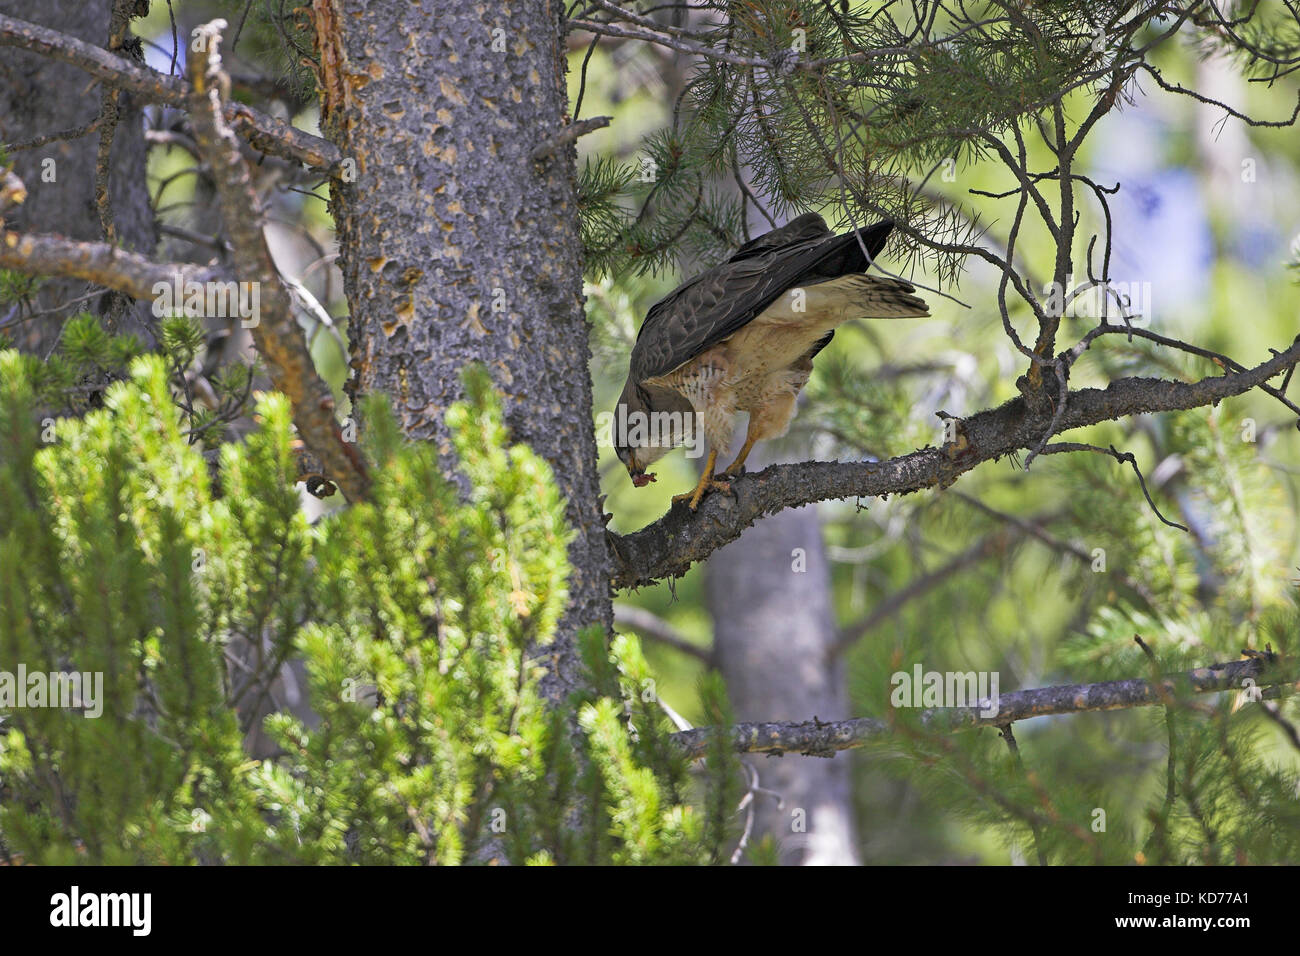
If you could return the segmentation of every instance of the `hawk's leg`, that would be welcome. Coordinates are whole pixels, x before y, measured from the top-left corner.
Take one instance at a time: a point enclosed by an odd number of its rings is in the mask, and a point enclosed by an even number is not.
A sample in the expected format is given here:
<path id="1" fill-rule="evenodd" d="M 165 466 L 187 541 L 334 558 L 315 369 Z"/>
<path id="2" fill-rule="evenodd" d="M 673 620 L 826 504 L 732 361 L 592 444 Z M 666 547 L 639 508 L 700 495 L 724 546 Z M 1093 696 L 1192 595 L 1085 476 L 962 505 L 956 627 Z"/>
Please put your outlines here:
<path id="1" fill-rule="evenodd" d="M 759 438 L 754 433 L 752 426 L 748 431 L 745 442 L 737 457 L 718 477 L 723 478 L 734 478 L 743 473 L 744 465 L 748 455 Z"/>
<path id="2" fill-rule="evenodd" d="M 745 462 L 754 445 L 760 441 L 784 435 L 794 414 L 796 396 L 807 380 L 807 373 L 800 367 L 785 376 L 768 395 L 765 400 L 749 409 L 749 420 L 745 442 L 736 459 L 718 476 L 722 478 L 733 478 L 743 473 Z"/>
<path id="3" fill-rule="evenodd" d="M 725 481 L 715 479 L 713 473 L 717 457 L 716 449 L 711 449 L 707 458 L 706 463 L 697 486 L 693 491 L 673 496 L 672 502 L 687 501 L 689 508 L 693 511 L 697 509 L 699 502 L 707 490 L 730 491 L 730 485 Z"/>
<path id="4" fill-rule="evenodd" d="M 751 410 L 745 441 L 737 457 L 718 477 L 725 478 L 734 478 L 743 473 L 745 461 L 756 442 L 768 436 L 763 433 L 764 420 L 756 410 Z"/>

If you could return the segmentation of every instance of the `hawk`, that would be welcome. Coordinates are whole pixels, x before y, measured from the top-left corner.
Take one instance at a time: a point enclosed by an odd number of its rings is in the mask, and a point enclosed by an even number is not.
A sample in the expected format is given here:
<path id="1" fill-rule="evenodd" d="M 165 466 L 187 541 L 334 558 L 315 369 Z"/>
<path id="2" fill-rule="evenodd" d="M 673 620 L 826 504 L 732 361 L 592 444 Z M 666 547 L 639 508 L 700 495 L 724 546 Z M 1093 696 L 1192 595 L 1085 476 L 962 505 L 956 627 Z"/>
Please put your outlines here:
<path id="1" fill-rule="evenodd" d="M 886 242 L 893 223 L 884 222 L 836 236 L 818 214 L 808 213 L 743 245 L 729 260 L 689 280 L 651 307 L 640 329 L 631 356 L 628 378 L 614 413 L 615 448 L 635 486 L 641 487 L 655 479 L 644 469 L 673 448 L 698 439 L 697 427 L 708 441 L 709 454 L 696 489 L 673 498 L 687 501 L 693 511 L 707 490 L 729 490 L 728 479 L 739 475 L 755 442 L 785 435 L 795 412 L 795 399 L 810 377 L 813 359 L 831 340 L 837 327 L 853 318 L 927 317 L 929 308 L 906 281 L 864 274 Z M 749 412 L 747 435 L 736 460 L 721 473 L 713 475 L 718 452 L 731 446 L 736 412 Z"/>

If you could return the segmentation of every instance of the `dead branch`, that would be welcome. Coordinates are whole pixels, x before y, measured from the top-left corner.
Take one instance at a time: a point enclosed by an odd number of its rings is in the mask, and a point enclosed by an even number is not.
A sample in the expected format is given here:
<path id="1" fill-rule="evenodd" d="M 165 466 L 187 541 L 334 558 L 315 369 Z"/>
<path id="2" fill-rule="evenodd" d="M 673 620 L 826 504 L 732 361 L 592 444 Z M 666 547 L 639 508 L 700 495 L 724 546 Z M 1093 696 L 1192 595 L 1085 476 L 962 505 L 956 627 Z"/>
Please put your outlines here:
<path id="1" fill-rule="evenodd" d="M 1271 688 L 1300 690 L 1300 676 L 1294 667 L 1281 671 L 1263 655 L 1242 660 L 1216 664 L 1156 680 L 1134 678 L 1088 684 L 1072 684 L 1000 694 L 998 712 L 986 717 L 979 706 L 922 710 L 919 723 L 930 731 L 943 732 L 981 726 L 1005 727 L 1013 722 L 1038 717 L 1170 704 L 1180 694 L 1201 694 L 1230 690 Z M 734 752 L 779 755 L 790 753 L 829 757 L 840 751 L 861 747 L 868 741 L 892 733 L 890 722 L 876 717 L 828 722 L 815 719 L 801 722 L 740 723 L 726 730 Z M 670 739 L 692 760 L 705 757 L 715 728 L 698 728 L 673 734 Z"/>
<path id="2" fill-rule="evenodd" d="M 36 276 L 54 276 L 79 278 L 128 295 L 137 300 L 152 301 L 156 298 L 155 286 L 161 283 L 170 287 L 179 277 L 182 284 L 235 281 L 234 275 L 224 268 L 183 263 L 157 263 L 139 254 L 127 251 L 103 242 L 82 242 L 55 236 L 24 234 L 6 230 L 0 243 L 0 267 Z"/>
<path id="3" fill-rule="evenodd" d="M 222 71 L 218 47 L 227 22 L 217 19 L 199 29 L 205 41 L 199 51 L 191 51 L 190 70 L 192 89 L 189 102 L 196 145 L 211 171 L 221 215 L 233 248 L 232 259 L 236 272 L 245 280 L 260 283 L 262 314 L 250 329 L 259 353 L 266 359 L 273 385 L 290 399 L 294 412 L 294 421 L 306 446 L 320 458 L 329 479 L 337 483 L 351 502 L 365 498 L 369 485 L 368 469 L 356 445 L 345 440 L 335 414 L 335 402 L 329 387 L 318 375 L 293 310 L 292 299 L 273 262 L 262 228 L 261 205 L 235 136 L 225 119 L 222 90 L 229 90 L 229 80 Z"/>

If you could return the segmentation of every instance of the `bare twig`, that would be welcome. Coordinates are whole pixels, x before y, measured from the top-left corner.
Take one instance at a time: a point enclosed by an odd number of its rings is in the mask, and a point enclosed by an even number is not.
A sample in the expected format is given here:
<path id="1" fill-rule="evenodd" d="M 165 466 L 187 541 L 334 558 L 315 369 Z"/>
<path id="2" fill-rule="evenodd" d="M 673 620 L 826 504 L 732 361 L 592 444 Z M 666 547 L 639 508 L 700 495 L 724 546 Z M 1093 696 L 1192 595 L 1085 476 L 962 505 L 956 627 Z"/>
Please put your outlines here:
<path id="1" fill-rule="evenodd" d="M 1111 456 L 1118 462 L 1129 464 L 1135 472 L 1145 498 L 1155 514 L 1164 524 L 1188 532 L 1187 527 L 1164 517 L 1150 496 L 1145 480 L 1133 454 L 1129 452 L 1120 452 L 1112 446 L 1105 448 L 1084 443 L 1070 442 L 1049 444 L 1043 448 L 1043 454 L 1054 454 L 1084 451 Z"/>
<path id="2" fill-rule="evenodd" d="M 531 155 L 533 160 L 540 161 L 553 153 L 562 146 L 598 129 L 607 127 L 613 118 L 605 115 L 577 121 L 568 125 L 536 147 Z"/>
<path id="3" fill-rule="evenodd" d="M 1022 777 L 1028 779 L 1021 752 L 1017 741 L 1014 735 L 1011 721 L 999 728 L 1000 734 L 1013 758 L 1018 771 Z M 1041 828 L 1037 821 L 1030 821 L 1030 827 L 1036 853 L 1040 867 L 1048 864 L 1046 854 L 1041 845 Z"/>
<path id="4" fill-rule="evenodd" d="M 5 149 L 9 152 L 14 152 L 38 148 L 56 141 L 68 141 L 82 137 L 98 129 L 103 120 L 102 114 L 88 123 L 81 126 L 35 137 L 28 140 L 6 145 Z"/>

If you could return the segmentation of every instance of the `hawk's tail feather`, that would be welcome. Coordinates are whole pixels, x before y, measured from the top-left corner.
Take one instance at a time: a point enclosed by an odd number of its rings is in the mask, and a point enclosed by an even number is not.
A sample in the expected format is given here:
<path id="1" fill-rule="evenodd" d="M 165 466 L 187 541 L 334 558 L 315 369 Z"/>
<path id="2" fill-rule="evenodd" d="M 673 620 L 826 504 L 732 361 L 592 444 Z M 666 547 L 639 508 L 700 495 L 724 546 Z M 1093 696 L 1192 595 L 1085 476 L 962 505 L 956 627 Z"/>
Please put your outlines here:
<path id="1" fill-rule="evenodd" d="M 873 225 L 833 237 L 819 244 L 817 258 L 808 268 L 807 276 L 828 279 L 865 272 L 882 251 L 893 228 L 893 222 L 883 221 Z"/>
<path id="2" fill-rule="evenodd" d="M 915 287 L 904 280 L 866 275 L 856 276 L 855 302 L 864 308 L 863 318 L 898 318 L 925 317 L 930 315 L 927 303 L 915 294 Z"/>

